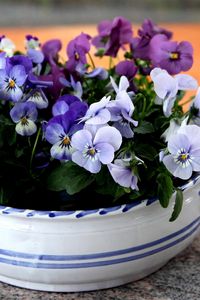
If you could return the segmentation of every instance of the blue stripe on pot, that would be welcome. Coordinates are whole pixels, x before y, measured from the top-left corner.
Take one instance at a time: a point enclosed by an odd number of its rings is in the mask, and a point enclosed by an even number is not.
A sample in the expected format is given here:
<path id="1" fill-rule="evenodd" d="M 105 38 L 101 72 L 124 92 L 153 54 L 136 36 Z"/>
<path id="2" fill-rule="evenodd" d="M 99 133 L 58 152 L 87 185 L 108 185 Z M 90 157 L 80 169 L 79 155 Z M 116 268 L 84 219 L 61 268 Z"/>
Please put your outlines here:
<path id="1" fill-rule="evenodd" d="M 152 250 L 147 251 L 143 253 L 130 256 L 126 257 L 108 260 L 100 261 L 89 262 L 77 263 L 46 263 L 22 261 L 18 261 L 14 259 L 8 259 L 1 257 L 0 258 L 0 263 L 19 266 L 20 267 L 24 267 L 40 269 L 77 269 L 86 268 L 99 267 L 112 265 L 129 262 L 134 261 L 151 256 L 158 253 L 173 247 L 182 242 L 191 236 L 199 227 L 200 223 L 198 223 L 195 227 L 183 236 L 165 245 Z"/>
<path id="2" fill-rule="evenodd" d="M 175 242 L 179 240 L 181 235 L 189 230 L 190 230 L 185 236 L 191 235 L 193 232 L 197 230 L 200 224 L 200 217 L 198 217 L 198 218 L 186 226 L 179 230 L 160 239 L 155 240 L 151 242 L 140 245 L 133 247 L 128 248 L 114 251 L 99 253 L 79 255 L 53 255 L 37 254 L 33 254 L 18 252 L 13 251 L 4 249 L 0 249 L 0 255 L 17 258 L 24 259 L 32 259 L 40 261 L 46 261 L 44 260 L 53 261 L 60 261 L 67 262 L 65 261 L 83 260 L 98 259 L 123 255 L 147 249 L 152 247 L 159 246 L 163 243 L 175 238 L 175 237 L 179 237 L 178 238 Z M 4 262 L 5 264 L 5 260 L 9 260 L 9 259 L 0 257 L 0 262 Z M 163 246 L 164 247 L 171 244 L 171 243 L 175 243 L 173 241 L 168 244 Z M 150 252 L 156 250 L 155 248 L 154 250 L 150 250 Z M 156 248 L 159 249 L 161 248 Z"/>

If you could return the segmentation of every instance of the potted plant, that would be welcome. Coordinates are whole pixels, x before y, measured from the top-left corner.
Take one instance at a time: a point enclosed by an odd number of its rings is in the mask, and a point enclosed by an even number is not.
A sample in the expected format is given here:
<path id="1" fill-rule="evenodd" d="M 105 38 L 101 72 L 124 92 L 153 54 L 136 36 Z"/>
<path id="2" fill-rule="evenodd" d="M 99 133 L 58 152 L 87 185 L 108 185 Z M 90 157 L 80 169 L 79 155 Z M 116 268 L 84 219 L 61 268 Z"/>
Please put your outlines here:
<path id="1" fill-rule="evenodd" d="M 200 99 L 197 81 L 192 76 L 180 73 L 189 70 L 193 62 L 193 50 L 191 44 L 185 41 L 179 43 L 172 40 L 172 33 L 159 27 L 149 20 L 145 20 L 135 38 L 130 21 L 118 16 L 113 21 L 102 21 L 98 26 L 98 36 L 92 37 L 83 32 L 67 44 L 67 61 L 60 59 L 61 42 L 57 39 L 48 41 L 41 45 L 38 38 L 30 35 L 26 36 L 24 53 L 15 52 L 13 42 L 3 35 L 0 39 L 0 185 L 0 262 L 1 266 L 0 280 L 15 285 L 39 290 L 64 291 L 90 290 L 114 286 L 138 279 L 156 270 L 190 243 L 199 229 L 200 219 L 199 186 L 200 156 Z M 95 57 L 109 57 L 109 65 L 107 69 L 95 65 L 90 47 L 95 48 Z M 184 96 L 186 90 L 198 90 L 188 110 L 184 110 L 184 104 L 189 101 Z"/>

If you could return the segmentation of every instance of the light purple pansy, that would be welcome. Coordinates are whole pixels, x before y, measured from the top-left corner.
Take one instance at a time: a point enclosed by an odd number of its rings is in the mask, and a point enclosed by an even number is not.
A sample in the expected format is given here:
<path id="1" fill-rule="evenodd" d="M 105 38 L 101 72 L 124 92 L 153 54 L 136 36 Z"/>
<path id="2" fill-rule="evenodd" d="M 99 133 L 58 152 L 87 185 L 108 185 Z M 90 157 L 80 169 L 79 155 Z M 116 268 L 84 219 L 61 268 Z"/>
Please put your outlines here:
<path id="1" fill-rule="evenodd" d="M 80 81 L 75 81 L 72 75 L 70 75 L 70 80 L 69 82 L 66 78 L 62 77 L 61 76 L 59 80 L 61 84 L 66 87 L 74 89 L 73 90 L 73 95 L 74 95 L 80 99 L 81 101 L 82 99 L 83 91 L 82 86 Z"/>
<path id="2" fill-rule="evenodd" d="M 120 147 L 122 142 L 122 138 L 120 132 L 116 129 L 112 127 L 108 126 L 99 127 L 91 126 L 87 126 L 86 128 L 81 130 L 77 132 L 72 136 L 71 145 L 75 150 L 72 155 L 72 161 L 80 166 L 84 168 L 92 173 L 98 173 L 101 168 L 101 164 L 108 164 L 112 162 L 114 158 L 114 154 Z"/>
<path id="3" fill-rule="evenodd" d="M 165 70 L 163 70 L 159 68 L 155 68 L 151 71 L 150 75 L 152 80 L 154 84 L 154 89 L 157 96 L 155 103 L 158 104 L 163 105 L 163 111 L 165 116 L 168 117 L 171 115 L 173 106 L 176 99 L 176 97 L 178 90 L 190 90 L 197 89 L 198 85 L 197 81 L 192 76 L 184 74 L 179 74 L 173 77 Z"/>
<path id="4" fill-rule="evenodd" d="M 81 122 L 84 122 L 89 125 L 103 125 L 109 122 L 111 118 L 111 115 L 107 106 L 110 100 L 110 96 L 108 97 L 105 96 L 98 102 L 91 104 L 84 117 L 82 119 L 81 117 Z"/>
<path id="5" fill-rule="evenodd" d="M 88 78 L 96 78 L 102 80 L 104 80 L 108 78 L 108 74 L 107 70 L 101 67 L 97 67 L 99 68 L 96 68 L 90 72 L 85 74 L 85 77 Z"/>
<path id="6" fill-rule="evenodd" d="M 35 122 L 37 119 L 38 113 L 35 104 L 31 102 L 27 102 L 23 103 L 18 103 L 11 109 L 10 114 L 11 118 L 16 124 L 16 132 L 21 135 L 24 136 L 29 136 L 33 135 L 36 132 L 37 128 Z"/>
<path id="7" fill-rule="evenodd" d="M 171 74 L 177 74 L 181 72 L 181 71 L 185 71 L 189 70 L 192 66 L 193 62 L 193 50 L 192 46 L 189 42 L 185 41 L 178 43 L 174 41 L 169 41 L 166 35 L 160 34 L 158 34 L 151 39 L 150 46 L 149 55 L 151 59 L 154 66 L 162 68 L 166 70 Z"/>
<path id="8" fill-rule="evenodd" d="M 167 147 L 170 154 L 165 155 L 162 160 L 164 164 L 171 174 L 175 175 L 174 176 L 185 180 L 190 178 L 193 172 L 193 171 L 200 172 L 200 139 L 196 137 L 200 137 L 200 128 L 196 125 L 188 125 L 180 128 L 177 133 L 169 138 Z"/>
<path id="9" fill-rule="evenodd" d="M 0 69 L 0 88 L 1 96 L 5 99 L 10 100 L 14 102 L 18 102 L 22 97 L 23 96 L 23 92 L 21 88 L 25 82 L 27 77 L 27 75 L 25 71 L 25 68 L 21 65 L 17 65 L 15 66 L 9 70 L 5 69 Z"/>
<path id="10" fill-rule="evenodd" d="M 119 185 L 123 187 L 130 188 L 133 190 L 138 190 L 137 181 L 138 183 L 138 178 L 134 174 L 130 167 L 129 161 L 122 159 L 117 159 L 112 163 L 108 164 L 108 168 L 111 175 L 115 182 L 119 184 Z"/>
<path id="11" fill-rule="evenodd" d="M 45 127 L 45 137 L 47 141 L 53 145 L 51 148 L 50 152 L 52 157 L 57 159 L 60 160 L 71 160 L 71 157 L 74 150 L 71 144 L 71 136 L 77 131 L 81 129 L 82 129 L 83 125 L 75 123 L 75 119 L 73 113 L 68 111 L 64 115 L 60 115 L 52 118 Z"/>

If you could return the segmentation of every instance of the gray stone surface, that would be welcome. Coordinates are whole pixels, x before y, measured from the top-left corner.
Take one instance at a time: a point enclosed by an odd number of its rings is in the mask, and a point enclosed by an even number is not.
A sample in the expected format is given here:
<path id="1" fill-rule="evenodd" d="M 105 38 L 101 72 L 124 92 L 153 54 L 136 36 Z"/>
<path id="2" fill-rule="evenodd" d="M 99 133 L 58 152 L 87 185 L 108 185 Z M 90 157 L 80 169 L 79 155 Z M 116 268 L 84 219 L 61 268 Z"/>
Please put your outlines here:
<path id="1" fill-rule="evenodd" d="M 53 293 L 32 291 L 24 289 L 13 287 L 6 284 L 0 283 L 0 300 L 76 300 L 143 300 L 200 300 L 200 236 L 198 236 L 192 244 L 183 252 L 173 259 L 165 266 L 155 273 L 139 281 L 128 284 L 120 287 L 99 291 L 76 293 Z"/>

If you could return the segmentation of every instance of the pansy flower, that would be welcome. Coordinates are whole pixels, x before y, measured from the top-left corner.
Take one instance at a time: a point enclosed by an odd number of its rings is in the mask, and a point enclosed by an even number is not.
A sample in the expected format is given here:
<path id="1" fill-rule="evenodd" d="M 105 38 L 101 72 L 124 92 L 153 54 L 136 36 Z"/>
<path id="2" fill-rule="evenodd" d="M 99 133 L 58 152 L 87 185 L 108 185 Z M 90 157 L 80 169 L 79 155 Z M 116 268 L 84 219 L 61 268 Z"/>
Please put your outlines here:
<path id="1" fill-rule="evenodd" d="M 114 158 L 114 154 L 120 147 L 122 142 L 122 138 L 120 132 L 116 129 L 112 127 L 108 126 L 99 127 L 91 126 L 87 126 L 87 127 L 75 133 L 72 137 L 71 144 L 74 149 L 72 156 L 72 161 L 79 165 L 92 173 L 98 173 L 101 168 L 101 164 L 108 164 L 112 162 Z"/>
<path id="2" fill-rule="evenodd" d="M 35 122 L 37 119 L 38 113 L 35 104 L 31 102 L 27 102 L 23 103 L 18 103 L 11 109 L 10 114 L 11 118 L 16 124 L 16 132 L 21 135 L 24 136 L 29 136 L 33 135 L 36 132 L 37 128 Z"/>
<path id="3" fill-rule="evenodd" d="M 191 176 L 193 171 L 200 172 L 200 138 L 196 138 L 200 136 L 200 127 L 193 125 L 188 125 L 180 128 L 177 133 L 169 137 L 167 148 L 170 154 L 165 155 L 162 160 L 164 164 L 171 174 L 172 174 L 176 177 L 183 179 L 189 179 Z"/>
<path id="4" fill-rule="evenodd" d="M 137 185 L 138 179 L 136 175 L 133 172 L 130 167 L 130 162 L 129 160 L 121 159 L 117 159 L 112 163 L 108 164 L 108 168 L 111 175 L 115 182 L 119 184 L 119 185 L 123 187 L 130 188 L 133 190 L 138 190 L 138 186 Z"/>
<path id="5" fill-rule="evenodd" d="M 185 71 L 189 70 L 192 66 L 193 62 L 193 48 L 191 44 L 189 42 L 185 41 L 178 43 L 174 41 L 169 41 L 165 35 L 160 34 L 153 37 L 150 43 L 150 57 L 154 66 L 162 68 L 166 70 L 171 74 L 177 74 L 181 72 L 181 71 Z"/>
<path id="6" fill-rule="evenodd" d="M 105 20 L 100 22 L 98 26 L 98 33 L 99 35 L 93 38 L 92 41 L 93 45 L 97 47 L 100 51 L 101 49 L 103 54 L 104 55 L 110 56 L 115 58 L 120 48 L 131 41 L 133 35 L 132 26 L 131 22 L 126 19 L 122 17 L 117 17 L 112 20 L 114 21 Z"/>
<path id="7" fill-rule="evenodd" d="M 25 71 L 25 68 L 21 65 L 17 65 L 10 69 L 11 70 L 5 69 L 0 69 L 0 87 L 1 97 L 2 95 L 4 99 L 10 100 L 14 102 L 18 102 L 22 97 L 23 96 L 23 92 L 21 88 L 25 82 L 27 77 L 27 75 Z"/>
<path id="8" fill-rule="evenodd" d="M 5 55 L 9 57 L 13 55 L 15 48 L 15 46 L 13 42 L 8 38 L 3 35 L 3 36 L 0 37 L 0 52 L 3 52 L 7 54 Z"/>
<path id="9" fill-rule="evenodd" d="M 47 141 L 53 145 L 51 148 L 50 152 L 52 157 L 57 159 L 60 160 L 71 160 L 71 157 L 74 150 L 71 144 L 71 137 L 75 132 L 80 130 L 83 126 L 82 124 L 78 124 L 75 122 L 75 118 L 73 112 L 74 111 L 67 111 L 65 114 L 56 116 L 51 119 L 45 127 L 45 137 Z"/>

